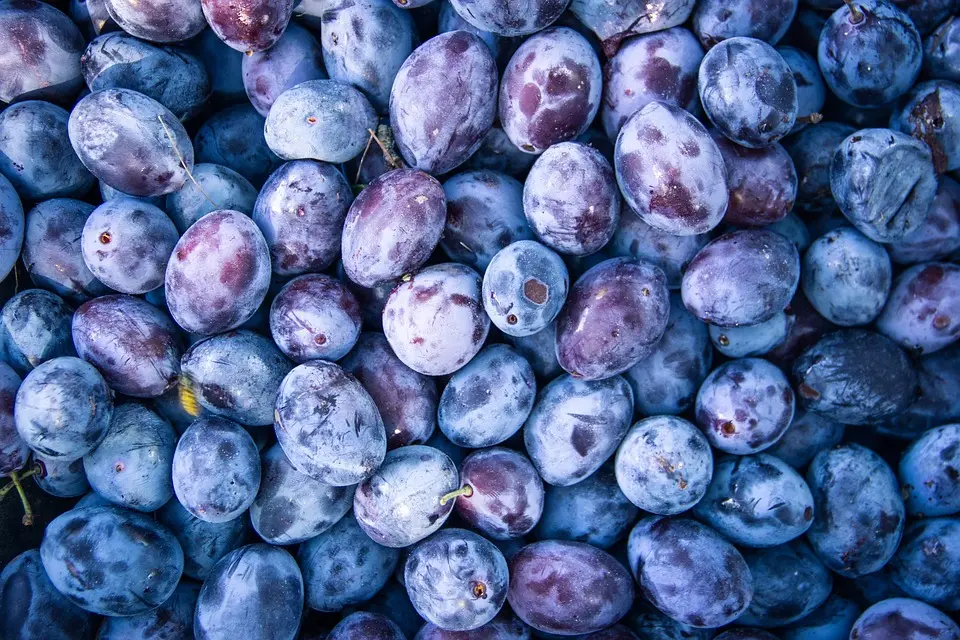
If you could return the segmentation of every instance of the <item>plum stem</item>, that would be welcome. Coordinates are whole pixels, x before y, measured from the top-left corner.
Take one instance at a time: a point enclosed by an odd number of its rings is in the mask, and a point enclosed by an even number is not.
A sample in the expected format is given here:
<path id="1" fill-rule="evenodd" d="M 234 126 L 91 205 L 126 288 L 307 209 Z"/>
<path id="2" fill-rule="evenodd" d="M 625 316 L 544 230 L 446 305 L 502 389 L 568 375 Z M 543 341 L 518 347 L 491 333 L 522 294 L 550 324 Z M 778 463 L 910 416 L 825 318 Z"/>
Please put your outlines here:
<path id="1" fill-rule="evenodd" d="M 474 492 L 472 486 L 468 485 L 464 485 L 464 486 L 456 490 L 450 492 L 440 498 L 440 505 L 443 506 L 460 496 L 471 497 Z"/>
<path id="2" fill-rule="evenodd" d="M 197 189 L 209 203 L 218 209 L 224 208 L 214 201 L 203 189 L 195 178 L 191 170 L 187 165 L 183 156 L 175 140 L 164 121 L 161 113 L 157 117 L 181 165 L 194 185 Z"/>
<path id="3" fill-rule="evenodd" d="M 854 0 L 844 0 L 850 11 L 853 24 L 857 24 L 863 21 L 864 15 L 860 9 L 855 4 Z"/>
<path id="4" fill-rule="evenodd" d="M 393 139 L 392 132 L 388 126 L 381 125 L 376 132 L 372 129 L 367 129 L 372 138 L 379 146 L 387 163 L 391 169 L 395 169 L 402 168 L 404 165 L 401 159 L 396 156 L 390 148 L 393 146 Z M 387 138 L 387 144 L 382 140 L 380 136 Z"/>
<path id="5" fill-rule="evenodd" d="M 16 490 L 23 506 L 24 514 L 22 521 L 23 526 L 31 526 L 34 522 L 34 518 L 33 511 L 22 485 L 22 480 L 35 475 L 43 475 L 43 466 L 38 462 L 36 465 L 21 475 L 18 471 L 12 471 L 9 475 L 11 482 L 0 489 L 0 500 L 12 490 Z"/>
<path id="6" fill-rule="evenodd" d="M 372 131 L 368 129 L 370 135 L 367 142 L 363 152 L 358 163 L 358 167 L 356 177 L 354 182 L 359 185 L 361 176 L 363 164 L 365 160 L 375 137 L 375 135 Z"/>
<path id="7" fill-rule="evenodd" d="M 823 115 L 817 111 L 806 116 L 799 117 L 795 118 L 797 123 L 818 124 L 823 121 Z"/>

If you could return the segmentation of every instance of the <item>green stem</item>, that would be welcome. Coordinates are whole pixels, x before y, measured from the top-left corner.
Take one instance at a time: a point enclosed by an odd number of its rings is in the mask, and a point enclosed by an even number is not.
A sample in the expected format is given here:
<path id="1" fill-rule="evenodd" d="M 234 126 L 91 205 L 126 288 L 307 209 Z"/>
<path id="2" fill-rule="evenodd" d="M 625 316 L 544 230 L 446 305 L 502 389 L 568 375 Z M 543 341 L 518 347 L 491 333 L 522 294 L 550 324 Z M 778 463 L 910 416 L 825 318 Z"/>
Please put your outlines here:
<path id="1" fill-rule="evenodd" d="M 460 496 L 470 497 L 474 494 L 473 488 L 469 485 L 464 485 L 464 486 L 447 494 L 440 498 L 440 505 L 443 506 Z"/>

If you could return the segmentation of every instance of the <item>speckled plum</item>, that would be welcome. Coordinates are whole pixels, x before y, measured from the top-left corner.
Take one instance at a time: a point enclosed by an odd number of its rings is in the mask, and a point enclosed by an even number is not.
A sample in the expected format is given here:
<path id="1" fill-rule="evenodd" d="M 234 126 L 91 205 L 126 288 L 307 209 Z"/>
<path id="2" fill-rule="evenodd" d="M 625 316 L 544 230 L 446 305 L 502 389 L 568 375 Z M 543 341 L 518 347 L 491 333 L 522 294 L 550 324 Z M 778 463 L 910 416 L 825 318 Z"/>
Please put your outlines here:
<path id="1" fill-rule="evenodd" d="M 954 514 L 960 511 L 960 474 L 956 474 L 960 464 L 960 424 L 947 424 L 926 431 L 905 450 L 899 464 L 899 478 L 904 490 L 906 510 L 912 515 L 935 517 Z"/>
<path id="2" fill-rule="evenodd" d="M 455 263 L 445 263 L 424 269 L 396 287 L 387 300 L 383 316 L 384 333 L 397 356 L 410 368 L 425 375 L 446 375 L 457 371 L 473 358 L 483 345 L 488 333 L 490 321 L 482 307 L 481 278 L 471 268 Z M 442 332 L 436 330 L 437 325 L 445 328 Z"/>
<path id="3" fill-rule="evenodd" d="M 54 357 L 75 355 L 71 332 L 73 310 L 58 296 L 42 289 L 25 289 L 8 300 L 0 311 L 0 353 L 4 362 L 20 375 L 24 375 L 40 364 Z"/>
<path id="4" fill-rule="evenodd" d="M 242 73 L 246 94 L 254 108 L 266 119 L 272 105 L 281 94 L 302 82 L 328 78 L 323 65 L 321 48 L 315 37 L 306 29 L 292 22 L 272 47 L 243 56 Z"/>
<path id="5" fill-rule="evenodd" d="M 960 520 L 953 518 L 937 518 L 912 521 L 906 528 L 899 548 L 888 566 L 891 580 L 909 595 L 946 611 L 955 611 L 960 608 L 960 540 Z"/>
<path id="6" fill-rule="evenodd" d="M 400 153 L 411 167 L 437 175 L 446 173 L 464 163 L 478 148 L 495 121 L 497 103 L 497 71 L 495 62 L 486 44 L 471 32 L 455 31 L 435 36 L 414 50 L 399 69 L 391 90 L 389 103 L 390 121 Z"/>
<path id="7" fill-rule="evenodd" d="M 687 309 L 703 322 L 724 326 L 752 325 L 768 320 L 787 307 L 798 287 L 800 278 L 800 260 L 796 246 L 780 234 L 764 229 L 729 232 L 710 242 L 696 255 L 683 276 L 681 290 L 683 302 Z"/>
<path id="8" fill-rule="evenodd" d="M 461 485 L 465 488 L 469 486 L 471 491 L 458 497 L 456 504 L 456 512 L 465 522 L 485 535 L 496 540 L 519 538 L 530 532 L 540 519 L 544 505 L 544 487 L 539 475 L 527 457 L 510 449 L 496 447 L 473 452 L 461 462 Z"/>
<path id="9" fill-rule="evenodd" d="M 797 197 L 798 182 L 795 168 L 791 157 L 781 145 L 776 143 L 757 149 L 742 146 L 731 141 L 715 130 L 712 135 L 723 157 L 726 168 L 729 203 L 723 222 L 742 227 L 757 227 L 766 226 L 783 219 L 792 210 Z"/>
<path id="10" fill-rule="evenodd" d="M 113 410 L 111 391 L 97 369 L 82 360 L 72 357 L 58 357 L 43 363 L 28 374 L 17 391 L 14 409 L 14 419 L 17 431 L 30 448 L 42 455 L 67 461 L 82 457 L 94 449 L 105 436 Z"/>
<path id="11" fill-rule="evenodd" d="M 811 463 L 805 476 L 814 498 L 814 519 L 806 537 L 824 564 L 833 571 L 847 577 L 857 577 L 878 571 L 892 558 L 900 542 L 905 522 L 905 510 L 896 476 L 885 461 L 877 454 L 862 446 L 850 443 L 820 452 Z"/>
<path id="12" fill-rule="evenodd" d="M 237 211 L 221 210 L 206 215 L 189 228 L 181 237 L 170 257 L 165 276 L 165 291 L 167 307 L 176 322 L 188 332 L 203 335 L 211 335 L 238 327 L 252 316 L 265 298 L 270 280 L 270 258 L 267 245 L 261 232 L 248 216 Z"/>
<path id="13" fill-rule="evenodd" d="M 544 481 L 552 485 L 563 486 L 574 484 L 594 473 L 614 452 L 629 428 L 633 413 L 632 391 L 624 378 L 618 376 L 598 381 L 583 381 L 564 374 L 555 379 L 541 391 L 523 431 L 527 452 Z"/>
<path id="14" fill-rule="evenodd" d="M 68 511 L 53 520 L 47 527 L 40 548 L 40 556 L 47 575 L 55 587 L 72 602 L 90 612 L 111 616 L 126 616 L 144 613 L 162 604 L 173 592 L 182 574 L 183 554 L 173 534 L 144 515 L 114 507 L 101 506 Z"/>
<path id="15" fill-rule="evenodd" d="M 421 445 L 411 445 L 390 451 L 377 471 L 357 487 L 354 498 L 354 514 L 361 528 L 375 543 L 394 548 L 407 547 L 425 538 L 439 529 L 446 521 L 454 507 L 454 499 L 443 499 L 460 487 L 456 465 L 446 454 L 432 447 Z"/>
<path id="16" fill-rule="evenodd" d="M 923 263 L 909 268 L 897 277 L 886 305 L 877 319 L 877 330 L 913 354 L 936 352 L 953 343 L 960 335 L 960 282 L 960 267 L 949 263 Z"/>
<path id="17" fill-rule="evenodd" d="M 511 336 L 528 336 L 540 332 L 553 322 L 565 302 L 569 286 L 568 271 L 562 259 L 550 249 L 534 241 L 522 240 L 511 244 L 497 253 L 488 267 L 483 280 L 483 301 L 485 309 L 492 322 L 504 333 Z"/>
<path id="18" fill-rule="evenodd" d="M 203 216 L 214 211 L 227 209 L 249 214 L 253 212 L 258 193 L 246 178 L 228 167 L 210 163 L 195 164 L 192 172 L 193 180 L 189 181 L 179 190 L 167 195 L 163 208 L 182 235 L 185 231 Z"/>
<path id="19" fill-rule="evenodd" d="M 355 344 L 360 332 L 361 320 L 359 303 L 347 287 L 332 277 L 320 274 L 308 274 L 294 279 L 285 285 L 275 297 L 270 307 L 270 327 L 273 340 L 286 355 L 298 363 L 316 359 L 335 361 L 346 355 Z"/>
<path id="20" fill-rule="evenodd" d="M 617 139 L 615 155 L 616 176 L 622 193 L 629 207 L 647 224 L 674 235 L 694 235 L 706 233 L 719 224 L 728 207 L 725 164 L 719 149 L 705 128 L 692 115 L 678 107 L 654 100 L 632 115 L 623 126 Z"/>

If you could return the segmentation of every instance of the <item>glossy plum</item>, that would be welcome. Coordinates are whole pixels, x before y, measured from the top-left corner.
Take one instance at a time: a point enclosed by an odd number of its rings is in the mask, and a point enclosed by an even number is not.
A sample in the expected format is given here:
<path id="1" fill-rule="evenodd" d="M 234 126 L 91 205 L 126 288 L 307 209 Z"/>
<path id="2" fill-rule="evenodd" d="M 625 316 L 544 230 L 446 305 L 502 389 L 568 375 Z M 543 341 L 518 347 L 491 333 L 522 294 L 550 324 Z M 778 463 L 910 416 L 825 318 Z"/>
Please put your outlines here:
<path id="1" fill-rule="evenodd" d="M 836 207 L 831 190 L 830 173 L 834 152 L 843 140 L 854 133 L 855 129 L 847 124 L 836 122 L 823 122 L 815 126 L 807 127 L 802 131 L 785 139 L 783 145 L 791 156 L 798 178 L 796 208 L 805 213 L 818 214 L 832 211 Z"/>
<path id="2" fill-rule="evenodd" d="M 384 614 L 363 612 L 355 612 L 342 619 L 326 636 L 329 640 L 364 640 L 368 639 L 387 640 L 405 640 L 405 636 L 399 626 Z"/>
<path id="3" fill-rule="evenodd" d="M 501 3 L 493 3 L 482 0 L 451 0 L 452 6 L 462 18 L 477 28 L 503 36 L 511 37 L 528 35 L 540 31 L 557 20 L 568 4 L 567 0 L 511 0 Z M 397 4 L 406 5 L 406 0 L 397 0 Z"/>
<path id="4" fill-rule="evenodd" d="M 512 143 L 501 127 L 494 125 L 483 138 L 479 148 L 464 164 L 464 168 L 472 170 L 483 170 L 500 172 L 515 178 L 520 178 L 529 170 L 537 156 L 522 151 Z"/>
<path id="5" fill-rule="evenodd" d="M 6 475 L 19 470 L 26 464 L 31 452 L 29 448 L 17 432 L 14 420 L 14 402 L 21 380 L 17 373 L 3 362 L 0 366 L 0 474 Z"/>
<path id="6" fill-rule="evenodd" d="M 166 2 L 158 0 L 104 0 L 109 17 L 126 32 L 135 37 L 149 41 L 163 43 L 184 41 L 200 33 L 207 26 L 200 2 L 196 0 L 177 0 L 173 2 Z"/>
<path id="7" fill-rule="evenodd" d="M 690 16 L 695 4 L 695 0 L 658 0 L 648 1 L 630 0 L 625 2 L 611 3 L 601 0 L 573 0 L 570 5 L 571 12 L 603 42 L 603 48 L 609 55 L 615 52 L 623 39 L 632 35 L 661 31 L 683 24 Z"/>

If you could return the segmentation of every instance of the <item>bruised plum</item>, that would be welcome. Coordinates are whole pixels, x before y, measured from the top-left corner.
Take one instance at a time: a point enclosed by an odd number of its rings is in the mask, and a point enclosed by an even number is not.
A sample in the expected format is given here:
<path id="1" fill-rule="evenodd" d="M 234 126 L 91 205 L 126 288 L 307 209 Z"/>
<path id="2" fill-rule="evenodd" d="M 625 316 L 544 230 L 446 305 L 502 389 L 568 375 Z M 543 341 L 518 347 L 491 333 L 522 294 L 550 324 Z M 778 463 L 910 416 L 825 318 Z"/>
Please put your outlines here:
<path id="1" fill-rule="evenodd" d="M 221 210 L 206 215 L 184 233 L 170 257 L 165 276 L 165 291 L 167 306 L 175 321 L 188 332 L 204 335 L 219 333 L 240 326 L 252 316 L 265 298 L 270 280 L 270 258 L 267 245 L 261 232 L 248 216 L 237 211 Z"/>
<path id="2" fill-rule="evenodd" d="M 539 243 L 527 240 L 513 243 L 496 254 L 488 267 L 483 280 L 483 300 L 485 309 L 491 320 L 507 336 L 528 336 L 540 332 L 553 322 L 565 302 L 569 286 L 568 271 L 562 259 L 555 253 Z"/>
<path id="3" fill-rule="evenodd" d="M 438 396 L 436 384 L 433 379 L 410 369 L 393 353 L 386 338 L 381 333 L 365 332 L 360 334 L 355 347 L 340 363 L 344 370 L 357 378 L 373 399 L 378 408 L 384 424 L 389 449 L 412 444 L 422 444 L 430 438 L 436 428 Z"/>
<path id="4" fill-rule="evenodd" d="M 446 173 L 465 162 L 478 148 L 493 124 L 496 115 L 497 93 L 497 69 L 489 48 L 474 34 L 464 31 L 455 31 L 435 36 L 416 49 L 401 66 L 393 85 L 390 97 L 390 121 L 402 157 L 414 168 L 434 174 Z"/>
<path id="5" fill-rule="evenodd" d="M 490 321 L 483 308 L 481 297 L 481 278 L 469 267 L 454 263 L 446 263 L 426 268 L 399 285 L 390 295 L 384 309 L 383 322 L 384 332 L 392 348 L 401 361 L 412 369 L 426 375 L 447 375 L 463 367 L 482 347 L 489 329 Z"/>
<path id="6" fill-rule="evenodd" d="M 440 239 L 446 217 L 446 200 L 443 189 L 438 181 L 424 172 L 411 169 L 400 169 L 383 174 L 364 189 L 350 207 L 344 224 L 341 245 L 344 270 L 352 281 L 364 287 L 370 287 L 415 271 L 427 261 Z"/>
<path id="7" fill-rule="evenodd" d="M 333 264 L 339 252 L 343 223 L 353 198 L 348 181 L 334 165 L 314 160 L 296 160 L 284 164 L 271 175 L 260 192 L 253 209 L 252 217 L 262 232 L 270 251 L 273 273 L 284 276 L 323 271 Z"/>
<path id="8" fill-rule="evenodd" d="M 960 636 L 960 628 L 949 616 L 928 604 L 908 598 L 890 598 L 877 603 L 869 608 L 855 621 L 849 637 L 858 640 L 885 640 L 891 637 L 900 637 L 912 640 L 957 640 Z"/>
<path id="9" fill-rule="evenodd" d="M 180 373 L 180 359 L 184 350 L 183 340 L 177 327 L 165 312 L 136 297 L 120 295 L 98 297 L 80 306 L 74 315 L 72 328 L 73 340 L 78 355 L 98 368 L 113 390 L 130 396 L 150 398 L 159 396 L 176 386 Z"/>
<path id="10" fill-rule="evenodd" d="M 586 39 L 572 28 L 558 27 L 541 32 L 528 39 L 517 49 L 503 73 L 499 99 L 499 119 L 506 134 L 517 147 L 529 153 L 541 154 L 554 144 L 571 140 L 583 133 L 594 119 L 599 108 L 601 99 L 602 71 L 596 54 Z"/>
<path id="11" fill-rule="evenodd" d="M 584 543 L 567 541 L 544 541 L 526 545 L 510 561 L 511 581 L 507 598 L 512 609 L 522 620 L 539 631 L 555 634 L 576 635 L 598 631 L 616 622 L 625 615 L 633 603 L 634 587 L 629 574 L 620 562 L 605 552 Z"/>
<path id="12" fill-rule="evenodd" d="M 931 263 L 912 266 L 898 276 L 884 308 L 877 320 L 877 330 L 913 354 L 936 352 L 950 345 L 960 336 L 960 268 L 952 263 Z"/>
<path id="13" fill-rule="evenodd" d="M 655 100 L 629 117 L 621 129 L 616 143 L 615 162 L 618 183 L 628 205 L 646 223 L 673 235 L 697 235 L 711 230 L 719 224 L 728 207 L 727 170 L 719 148 L 699 121 L 683 109 Z"/>
<path id="14" fill-rule="evenodd" d="M 283 380 L 276 397 L 275 428 L 278 441 L 287 457 L 296 469 L 326 484 L 340 486 L 357 484 L 372 475 L 383 461 L 386 450 L 386 438 L 383 423 L 374 401 L 357 380 L 333 363 L 316 360 L 295 367 Z"/>
<path id="15" fill-rule="evenodd" d="M 587 380 L 599 380 L 622 373 L 650 354 L 666 329 L 670 307 L 669 294 L 664 273 L 659 267 L 625 258 L 616 258 L 602 262 L 586 272 L 572 287 L 566 305 L 557 319 L 557 355 L 561 366 L 573 376 Z"/>

